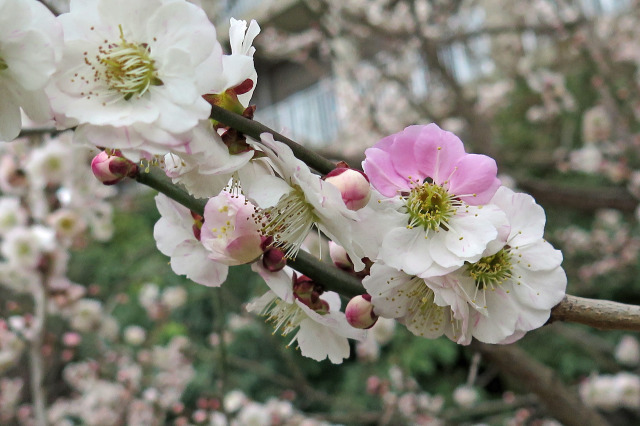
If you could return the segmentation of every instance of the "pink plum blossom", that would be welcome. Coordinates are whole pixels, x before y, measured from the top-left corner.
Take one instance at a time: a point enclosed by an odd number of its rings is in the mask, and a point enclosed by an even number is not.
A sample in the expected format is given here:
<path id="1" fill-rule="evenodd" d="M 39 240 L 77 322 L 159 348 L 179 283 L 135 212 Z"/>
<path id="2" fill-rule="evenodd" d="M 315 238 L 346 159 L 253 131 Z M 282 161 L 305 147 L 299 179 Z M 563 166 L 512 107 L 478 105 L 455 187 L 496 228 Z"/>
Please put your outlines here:
<path id="1" fill-rule="evenodd" d="M 261 245 L 262 240 L 258 225 L 253 218 L 257 209 L 241 195 L 234 196 L 224 191 L 217 196 L 209 199 L 205 207 L 204 220 L 201 230 L 201 241 L 208 253 L 209 259 L 230 266 L 248 263 L 257 259 L 263 252 Z"/>
<path id="2" fill-rule="evenodd" d="M 158 249 L 164 254 L 171 257 L 171 267 L 176 274 L 183 275 L 197 283 L 208 286 L 218 287 L 225 281 L 228 271 L 228 266 L 208 259 L 208 252 L 194 234 L 194 226 L 199 230 L 200 223 L 195 222 L 190 210 L 160 193 L 155 199 L 158 210 L 162 216 L 154 227 L 154 235 Z"/>
<path id="3" fill-rule="evenodd" d="M 386 137 L 373 147 L 366 150 L 363 167 L 372 184 L 384 197 L 388 197 L 387 205 L 397 212 L 394 218 L 389 211 L 378 220 L 376 214 L 369 218 L 372 225 L 377 222 L 378 235 L 382 242 L 378 257 L 388 265 L 412 275 L 425 277 L 442 275 L 455 270 L 467 262 L 477 261 L 489 243 L 504 238 L 509 228 L 504 213 L 496 206 L 482 204 L 489 201 L 499 186 L 495 161 L 487 156 L 464 153 L 462 142 L 452 133 L 442 130 L 434 124 L 424 126 L 410 126 L 402 132 Z"/>

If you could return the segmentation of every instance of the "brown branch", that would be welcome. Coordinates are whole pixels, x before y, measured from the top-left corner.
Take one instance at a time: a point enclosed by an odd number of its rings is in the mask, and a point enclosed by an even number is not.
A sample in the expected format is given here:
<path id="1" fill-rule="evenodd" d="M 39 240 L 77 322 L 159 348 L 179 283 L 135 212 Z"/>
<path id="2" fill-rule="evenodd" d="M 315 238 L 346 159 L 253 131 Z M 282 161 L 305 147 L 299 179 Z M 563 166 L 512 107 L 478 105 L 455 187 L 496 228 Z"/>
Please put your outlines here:
<path id="1" fill-rule="evenodd" d="M 627 189 L 619 187 L 599 187 L 594 192 L 594 187 L 586 187 L 568 186 L 541 180 L 525 179 L 516 181 L 519 187 L 530 194 L 543 205 L 547 205 L 560 206 L 582 211 L 593 211 L 604 208 L 608 208 L 617 209 L 624 212 L 634 212 L 638 205 L 638 201 Z"/>
<path id="2" fill-rule="evenodd" d="M 589 299 L 570 295 L 566 295 L 562 302 L 552 309 L 551 316 L 549 322 L 561 321 L 578 323 L 604 330 L 615 330 L 640 331 L 640 306 L 626 304 L 605 300 Z"/>
<path id="3" fill-rule="evenodd" d="M 529 391 L 535 393 L 551 415 L 567 426 L 600 426 L 609 424 L 598 412 L 583 404 L 575 393 L 564 385 L 555 374 L 553 370 L 530 357 L 525 351 L 515 345 L 491 345 L 474 342 L 472 347 L 482 353 L 484 357 L 494 365 L 504 374 L 514 379 Z"/>

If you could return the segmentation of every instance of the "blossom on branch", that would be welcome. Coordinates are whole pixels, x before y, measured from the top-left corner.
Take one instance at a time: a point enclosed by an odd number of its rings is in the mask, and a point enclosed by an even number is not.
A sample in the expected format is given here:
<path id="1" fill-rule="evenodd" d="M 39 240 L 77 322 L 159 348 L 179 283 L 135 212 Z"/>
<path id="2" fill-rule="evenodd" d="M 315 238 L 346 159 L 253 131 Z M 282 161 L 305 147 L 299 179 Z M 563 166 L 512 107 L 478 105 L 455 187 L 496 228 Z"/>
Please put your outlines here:
<path id="1" fill-rule="evenodd" d="M 43 122 L 49 120 L 52 116 L 44 90 L 54 72 L 62 54 L 62 29 L 51 12 L 40 2 L 33 0 L 0 0 L 0 141 L 10 141 L 17 137 L 21 129 L 20 107 L 24 109 L 31 119 Z"/>
<path id="2" fill-rule="evenodd" d="M 433 338 L 443 334 L 460 344 L 470 344 L 472 336 L 485 343 L 509 343 L 519 339 L 527 332 L 543 325 L 549 319 L 551 308 L 560 302 L 565 295 L 566 276 L 561 266 L 562 254 L 542 239 L 545 221 L 545 214 L 529 195 L 516 193 L 505 187 L 501 187 L 491 201 L 505 212 L 510 224 L 510 232 L 502 246 L 490 245 L 477 262 L 465 262 L 464 266 L 448 274 L 425 278 L 413 277 L 379 262 L 372 267 L 371 275 L 362 282 L 371 296 L 375 314 L 390 318 L 398 318 L 413 334 Z"/>
<path id="3" fill-rule="evenodd" d="M 171 257 L 171 268 L 176 274 L 183 275 L 197 283 L 207 286 L 214 287 L 220 286 L 226 279 L 228 271 L 227 266 L 209 259 L 207 251 L 199 240 L 200 229 L 202 225 L 202 219 L 193 216 L 190 210 L 167 197 L 163 193 L 155 197 L 157 207 L 162 217 L 156 224 L 154 228 L 154 236 L 158 249 L 164 254 Z"/>
<path id="4" fill-rule="evenodd" d="M 296 341 L 303 355 L 319 362 L 327 358 L 333 363 L 338 365 L 349 356 L 350 350 L 347 338 L 362 340 L 366 337 L 365 331 L 352 328 L 347 321 L 344 313 L 340 312 L 340 296 L 333 292 L 319 292 L 315 283 L 306 277 L 297 277 L 288 267 L 273 274 L 256 262 L 252 268 L 263 277 L 271 290 L 247 306 L 248 311 L 257 312 L 268 317 L 267 321 L 274 323 L 275 331 L 279 331 L 284 336 L 297 330 L 289 345 Z"/>
<path id="5" fill-rule="evenodd" d="M 201 9 L 185 1 L 155 0 L 93 0 L 71 2 L 70 12 L 58 18 L 64 28 L 64 54 L 60 67 L 47 90 L 59 124 L 63 126 L 78 125 L 76 137 L 98 146 L 119 149 L 133 160 L 174 150 L 188 153 L 192 129 L 202 120 L 209 117 L 210 106 L 201 96 L 214 88 L 216 78 L 222 69 L 222 50 L 216 38 L 216 31 Z"/>
<path id="6" fill-rule="evenodd" d="M 400 214 L 392 221 L 381 221 L 379 225 L 380 232 L 386 232 L 378 257 L 388 265 L 412 275 L 424 277 L 442 275 L 455 270 L 467 262 L 473 262 L 479 259 L 489 243 L 504 238 L 509 228 L 504 213 L 497 207 L 483 204 L 488 203 L 500 184 L 494 159 L 485 156 L 465 153 L 462 142 L 454 134 L 442 130 L 434 124 L 426 126 L 410 126 L 402 132 L 386 137 L 373 147 L 366 150 L 363 167 L 373 186 L 385 197 L 392 199 L 395 208 Z"/>
<path id="7" fill-rule="evenodd" d="M 355 252 L 350 229 L 357 219 L 357 214 L 346 206 L 338 188 L 312 173 L 307 165 L 296 158 L 290 148 L 283 143 L 275 141 L 272 135 L 266 133 L 261 135 L 261 142 L 257 144 L 269 158 L 272 167 L 281 178 L 274 176 L 255 176 L 252 180 L 242 182 L 248 198 L 263 209 L 258 220 L 265 222 L 262 231 L 265 235 L 273 237 L 275 247 L 282 248 L 288 257 L 295 258 L 305 238 L 314 226 L 345 248 L 358 271 L 364 267 L 360 255 Z"/>

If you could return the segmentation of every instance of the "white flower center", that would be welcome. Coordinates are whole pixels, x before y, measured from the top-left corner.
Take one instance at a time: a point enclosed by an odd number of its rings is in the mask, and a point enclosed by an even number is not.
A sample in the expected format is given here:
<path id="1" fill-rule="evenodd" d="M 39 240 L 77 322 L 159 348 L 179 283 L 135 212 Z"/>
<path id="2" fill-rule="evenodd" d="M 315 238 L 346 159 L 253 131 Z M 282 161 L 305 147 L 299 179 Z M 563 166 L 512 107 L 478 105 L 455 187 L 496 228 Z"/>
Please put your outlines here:
<path id="1" fill-rule="evenodd" d="M 417 226 L 423 227 L 426 231 L 442 229 L 448 230 L 447 223 L 455 213 L 457 208 L 463 204 L 460 201 L 453 198 L 443 186 L 427 181 L 413 188 L 405 197 L 405 206 L 410 217 L 408 227 L 413 228 Z"/>
<path id="2" fill-rule="evenodd" d="M 436 332 L 442 327 L 442 312 L 443 308 L 434 303 L 435 295 L 433 291 L 425 284 L 424 280 L 418 277 L 414 277 L 407 285 L 406 288 L 398 291 L 399 295 L 405 291 L 409 301 L 405 320 L 405 324 L 408 329 L 416 331 L 419 335 L 424 336 L 424 330 Z"/>
<path id="3" fill-rule="evenodd" d="M 303 191 L 298 187 L 294 187 L 292 191 L 281 197 L 276 206 L 265 210 L 260 214 L 256 215 L 256 222 L 262 226 L 261 232 L 265 235 L 273 237 L 274 241 L 274 247 L 282 248 L 287 258 L 294 258 L 312 227 L 317 220 L 312 206 L 307 202 Z"/>
<path id="4" fill-rule="evenodd" d="M 163 85 L 163 81 L 158 78 L 154 60 L 150 57 L 151 47 L 145 43 L 131 43 L 126 40 L 120 25 L 120 42 L 99 46 L 96 58 L 99 64 L 93 64 L 85 51 L 85 63 L 94 70 L 94 81 L 105 80 L 110 90 L 121 93 L 126 101 L 135 96 L 140 97 L 146 93 L 150 87 Z"/>
<path id="5" fill-rule="evenodd" d="M 497 286 L 502 285 L 504 281 L 512 277 L 512 266 L 510 249 L 503 249 L 493 255 L 484 257 L 472 264 L 467 264 L 466 273 L 475 280 L 476 285 L 479 289 L 484 290 L 488 288 L 493 290 Z"/>
<path id="6" fill-rule="evenodd" d="M 307 316 L 302 309 L 300 309 L 296 303 L 287 303 L 279 299 L 277 299 L 265 308 L 263 314 L 268 315 L 267 322 L 271 322 L 275 324 L 274 333 L 281 329 L 281 334 L 285 336 L 296 329 Z"/>

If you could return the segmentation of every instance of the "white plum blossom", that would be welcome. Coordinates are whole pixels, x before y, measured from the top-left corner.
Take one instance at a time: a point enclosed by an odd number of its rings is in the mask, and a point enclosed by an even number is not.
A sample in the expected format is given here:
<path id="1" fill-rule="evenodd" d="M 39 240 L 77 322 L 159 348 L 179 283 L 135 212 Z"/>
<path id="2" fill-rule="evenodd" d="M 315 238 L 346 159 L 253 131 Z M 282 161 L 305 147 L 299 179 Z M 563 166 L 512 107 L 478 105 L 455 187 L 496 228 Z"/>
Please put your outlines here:
<path id="1" fill-rule="evenodd" d="M 76 138 L 98 146 L 120 149 L 134 161 L 140 156 L 163 155 L 169 151 L 189 152 L 190 132 L 200 121 L 209 118 L 210 106 L 201 96 L 214 88 L 216 80 L 222 69 L 222 50 L 216 38 L 216 30 L 201 9 L 183 0 L 72 0 L 69 12 L 58 17 L 64 28 L 65 43 L 63 59 L 48 92 L 58 122 L 64 126 L 80 125 L 76 131 Z"/>
<path id="2" fill-rule="evenodd" d="M 188 296 L 187 291 L 183 287 L 177 286 L 168 287 L 163 290 L 161 298 L 163 304 L 172 310 L 184 305 L 186 303 Z"/>
<path id="3" fill-rule="evenodd" d="M 158 249 L 164 254 L 171 257 L 171 268 L 176 274 L 185 275 L 194 282 L 208 286 L 219 286 L 225 281 L 228 271 L 227 266 L 209 259 L 207 250 L 203 247 L 199 240 L 199 234 L 202 221 L 195 219 L 190 210 L 167 197 L 163 194 L 158 194 L 155 199 L 157 207 L 161 217 L 154 227 L 154 236 Z"/>
<path id="4" fill-rule="evenodd" d="M 222 59 L 223 69 L 215 85 L 216 89 L 211 93 L 221 93 L 228 89 L 239 85 L 248 79 L 252 81 L 252 86 L 250 90 L 237 96 L 241 104 L 246 107 L 249 103 L 257 82 L 257 73 L 255 69 L 253 57 L 256 49 L 252 45 L 255 38 L 260 32 L 260 28 L 256 21 L 252 20 L 247 29 L 247 22 L 243 20 L 237 20 L 230 17 L 229 39 L 231 50 L 231 55 L 224 55 Z"/>
<path id="5" fill-rule="evenodd" d="M 579 390 L 580 397 L 586 405 L 609 411 L 622 407 L 628 408 L 634 410 L 640 408 L 640 376 L 626 372 L 622 372 L 615 375 L 601 375 L 593 374 L 582 382 L 580 383 Z"/>
<path id="6" fill-rule="evenodd" d="M 243 188 L 248 199 L 264 210 L 260 215 L 260 220 L 265 222 L 262 230 L 264 234 L 273 237 L 275 247 L 281 248 L 288 257 L 295 257 L 310 230 L 315 226 L 333 240 L 345 248 L 357 270 L 361 270 L 364 266 L 354 248 L 350 229 L 357 218 L 356 212 L 349 210 L 343 201 L 340 191 L 333 185 L 324 181 L 317 175 L 313 174 L 305 163 L 297 159 L 289 147 L 282 143 L 274 140 L 272 134 L 264 133 L 258 146 L 264 151 L 276 172 L 281 178 L 274 176 L 258 176 L 249 182 L 243 181 Z"/>
<path id="7" fill-rule="evenodd" d="M 436 338 L 446 333 L 450 338 L 456 334 L 454 330 L 463 328 L 462 323 L 463 316 L 455 312 L 458 307 L 451 307 L 442 301 L 441 305 L 436 303 L 437 297 L 435 292 L 427 286 L 424 279 L 404 273 L 381 262 L 377 262 L 372 266 L 370 275 L 363 280 L 363 285 L 372 298 L 375 313 L 381 317 L 388 318 L 394 318 L 406 326 L 409 331 L 418 336 L 429 338 Z"/>
<path id="8" fill-rule="evenodd" d="M 164 156 L 164 171 L 171 178 L 173 182 L 182 184 L 188 191 L 192 195 L 200 198 L 211 197 L 219 193 L 229 182 L 235 172 L 247 164 L 253 158 L 253 149 L 232 155 L 229 150 L 213 127 L 211 120 L 204 120 L 193 131 L 193 137 L 190 143 L 190 153 L 177 155 L 173 152 Z"/>
<path id="9" fill-rule="evenodd" d="M 74 169 L 78 165 L 74 163 L 75 158 L 74 153 L 77 149 L 77 147 L 58 139 L 53 139 L 44 145 L 32 150 L 25 165 L 25 171 L 29 174 L 31 185 L 37 187 L 42 188 L 48 184 L 60 184 L 73 173 Z"/>
<path id="10" fill-rule="evenodd" d="M 103 307 L 99 300 L 91 299 L 82 299 L 73 305 L 72 310 L 70 313 L 70 325 L 72 329 L 82 332 L 87 332 L 96 331 L 101 325 L 103 317 Z"/>
<path id="11" fill-rule="evenodd" d="M 633 336 L 629 335 L 624 335 L 616 347 L 614 355 L 616 360 L 620 363 L 626 366 L 632 367 L 637 366 L 640 362 L 640 344 L 637 339 Z"/>
<path id="12" fill-rule="evenodd" d="M 350 351 L 348 339 L 363 340 L 366 335 L 366 331 L 353 328 L 348 324 L 345 316 L 340 310 L 340 298 L 338 294 L 333 292 L 324 292 L 317 298 L 311 297 L 312 302 L 299 296 L 294 290 L 294 283 L 292 279 L 292 272 L 289 267 L 274 273 L 268 271 L 258 263 L 254 263 L 251 267 L 263 277 L 271 289 L 265 294 L 248 305 L 247 310 L 251 312 L 257 312 L 268 317 L 267 321 L 273 322 L 275 329 L 285 336 L 297 330 L 289 345 L 296 342 L 303 356 L 319 361 L 329 358 L 332 363 L 339 364 L 349 356 Z"/>
<path id="13" fill-rule="evenodd" d="M 473 386 L 467 385 L 463 385 L 456 388 L 453 393 L 453 398 L 457 405 L 464 408 L 468 408 L 474 405 L 477 401 L 479 396 L 477 390 L 474 389 Z"/>
<path id="14" fill-rule="evenodd" d="M 253 158 L 253 150 L 247 144 L 246 149 L 236 152 L 225 144 L 218 133 L 213 127 L 211 120 L 201 120 L 193 132 L 193 137 L 189 144 L 188 152 L 177 154 L 167 154 L 164 159 L 165 172 L 176 183 L 181 183 L 193 195 L 201 198 L 214 196 L 222 190 L 232 178 L 234 173 Z M 255 49 L 251 44 L 260 31 L 258 24 L 253 20 L 248 28 L 246 22 L 231 18 L 229 37 L 232 54 L 222 56 L 223 68 L 216 81 L 210 94 L 215 95 L 211 98 L 229 98 L 236 108 L 242 109 L 248 106 L 257 82 L 257 78 L 253 58 Z M 251 81 L 250 89 L 245 81 Z"/>
<path id="15" fill-rule="evenodd" d="M 468 344 L 471 336 L 487 343 L 510 343 L 522 337 L 526 332 L 542 326 L 549 318 L 551 309 L 562 300 L 565 294 L 567 278 L 561 266 L 562 254 L 542 238 L 546 219 L 543 209 L 528 194 L 516 193 L 505 187 L 501 187 L 491 201 L 507 213 L 511 229 L 504 246 L 498 249 L 494 247 L 488 248 L 477 262 L 471 262 L 454 272 L 445 276 L 426 278 L 425 283 L 463 319 L 463 327 L 455 339 L 462 344 Z"/>
<path id="16" fill-rule="evenodd" d="M 43 4 L 34 0 L 0 0 L 0 141 L 10 141 L 17 137 L 21 129 L 21 107 L 33 120 L 41 122 L 49 120 L 52 116 L 44 89 L 62 57 L 62 28 L 53 15 Z"/>

